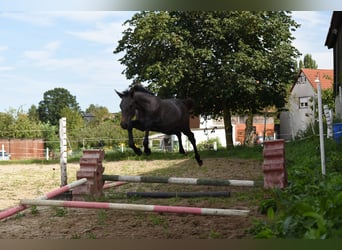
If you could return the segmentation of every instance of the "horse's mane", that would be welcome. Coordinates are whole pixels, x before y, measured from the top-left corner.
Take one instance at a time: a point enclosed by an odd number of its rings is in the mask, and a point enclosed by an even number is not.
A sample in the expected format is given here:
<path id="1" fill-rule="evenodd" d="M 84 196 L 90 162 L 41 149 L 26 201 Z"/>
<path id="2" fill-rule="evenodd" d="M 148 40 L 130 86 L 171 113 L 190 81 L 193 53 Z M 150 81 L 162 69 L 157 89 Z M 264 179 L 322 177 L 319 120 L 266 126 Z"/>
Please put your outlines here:
<path id="1" fill-rule="evenodd" d="M 141 92 L 149 94 L 154 96 L 154 93 L 153 93 L 141 85 L 134 85 L 131 89 L 137 92 Z"/>
<path id="2" fill-rule="evenodd" d="M 134 85 L 129 89 L 124 91 L 123 94 L 125 96 L 127 96 L 133 92 L 140 92 L 155 96 L 156 95 L 141 85 Z"/>

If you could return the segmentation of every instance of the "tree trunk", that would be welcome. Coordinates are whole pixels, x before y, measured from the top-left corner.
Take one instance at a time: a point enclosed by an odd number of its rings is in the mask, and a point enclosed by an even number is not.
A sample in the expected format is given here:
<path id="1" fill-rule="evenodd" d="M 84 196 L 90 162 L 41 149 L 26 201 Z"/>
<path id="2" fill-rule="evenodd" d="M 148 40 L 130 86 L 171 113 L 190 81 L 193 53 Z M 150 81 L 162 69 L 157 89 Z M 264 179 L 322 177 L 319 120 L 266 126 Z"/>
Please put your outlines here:
<path id="1" fill-rule="evenodd" d="M 225 107 L 223 111 L 223 115 L 225 131 L 226 143 L 226 148 L 228 149 L 233 147 L 232 129 L 231 118 L 231 113 L 229 109 Z"/>
<path id="2" fill-rule="evenodd" d="M 254 137 L 253 124 L 253 115 L 250 111 L 248 114 L 248 116 L 246 121 L 245 136 L 245 142 L 244 140 L 245 145 L 249 145 L 249 146 L 253 145 L 254 141 L 253 142 Z"/>

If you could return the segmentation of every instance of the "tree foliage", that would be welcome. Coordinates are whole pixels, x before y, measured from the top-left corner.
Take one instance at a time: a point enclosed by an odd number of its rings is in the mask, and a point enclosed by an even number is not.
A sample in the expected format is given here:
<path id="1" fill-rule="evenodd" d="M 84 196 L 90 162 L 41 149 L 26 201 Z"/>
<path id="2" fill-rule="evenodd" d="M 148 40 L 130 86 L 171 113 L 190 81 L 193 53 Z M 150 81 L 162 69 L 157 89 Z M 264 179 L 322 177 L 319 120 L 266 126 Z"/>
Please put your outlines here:
<path id="1" fill-rule="evenodd" d="M 39 103 L 48 103 L 51 105 L 59 100 L 63 102 L 63 98 L 67 97 L 69 105 L 61 105 L 58 113 L 58 117 L 66 117 L 68 146 L 72 150 L 77 152 L 77 149 L 85 147 L 90 148 L 102 146 L 115 149 L 120 147 L 121 143 L 126 143 L 127 139 L 127 131 L 120 128 L 120 113 L 112 115 L 106 107 L 91 104 L 86 110 L 86 112 L 80 112 L 76 101 L 76 97 L 71 96 L 67 90 L 54 89 L 53 91 L 48 91 L 44 94 L 45 99 Z M 56 125 L 52 125 L 51 120 L 45 121 L 40 120 L 38 109 L 35 105 L 31 105 L 27 113 L 21 109 L 11 109 L 6 112 L 0 112 L 0 138 L 14 138 L 27 139 L 41 138 L 45 140 L 45 145 L 51 151 L 58 152 L 60 147 L 59 132 L 59 119 L 55 121 Z M 136 131 L 134 135 L 142 140 L 143 133 Z M 91 113 L 91 117 L 87 119 L 86 114 Z M 44 106 L 40 104 L 40 109 Z"/>
<path id="2" fill-rule="evenodd" d="M 19 139 L 28 138 L 43 138 L 42 127 L 42 123 L 30 120 L 29 115 L 25 113 L 22 109 L 12 109 L 5 113 L 0 113 L 0 138 L 21 138 Z"/>
<path id="3" fill-rule="evenodd" d="M 232 138 L 231 113 L 255 112 L 267 106 L 274 105 L 281 108 L 285 103 L 286 91 L 286 85 L 292 78 L 295 67 L 295 59 L 299 53 L 291 44 L 293 38 L 291 32 L 299 26 L 291 17 L 290 12 L 280 11 L 261 11 L 257 12 L 243 11 L 193 11 L 187 12 L 177 11 L 145 12 L 136 13 L 127 23 L 129 27 L 124 32 L 114 53 L 126 52 L 120 60 L 126 67 L 124 71 L 126 77 L 134 82 L 144 82 L 161 97 L 192 97 L 195 101 L 194 113 L 214 117 L 223 116 L 225 123 L 227 146 L 232 146 Z"/>
<path id="4" fill-rule="evenodd" d="M 0 138 L 4 138 L 12 136 L 11 135 L 11 130 L 10 132 L 9 128 L 15 120 L 11 113 L 7 113 L 9 112 L 5 113 L 1 112 L 0 115 Z"/>
<path id="5" fill-rule="evenodd" d="M 71 110 L 76 112 L 80 112 L 80 108 L 76 100 L 75 96 L 71 95 L 69 91 L 63 88 L 54 88 L 54 89 L 46 91 L 43 96 L 43 100 L 39 102 L 38 108 L 39 120 L 43 122 L 48 122 L 52 125 L 59 125 L 59 120 L 62 116 L 61 117 L 61 112 L 63 108 L 67 107 Z"/>
<path id="6" fill-rule="evenodd" d="M 107 107 L 91 104 L 86 110 L 85 112 L 86 114 L 90 114 L 91 118 L 90 120 L 89 118 L 88 125 L 90 126 L 94 126 L 98 125 L 107 120 L 113 118 Z"/>
<path id="7" fill-rule="evenodd" d="M 318 66 L 315 60 L 313 59 L 311 54 L 306 54 L 303 59 L 303 62 L 301 59 L 299 62 L 299 70 L 303 68 L 316 69 L 318 68 Z"/>

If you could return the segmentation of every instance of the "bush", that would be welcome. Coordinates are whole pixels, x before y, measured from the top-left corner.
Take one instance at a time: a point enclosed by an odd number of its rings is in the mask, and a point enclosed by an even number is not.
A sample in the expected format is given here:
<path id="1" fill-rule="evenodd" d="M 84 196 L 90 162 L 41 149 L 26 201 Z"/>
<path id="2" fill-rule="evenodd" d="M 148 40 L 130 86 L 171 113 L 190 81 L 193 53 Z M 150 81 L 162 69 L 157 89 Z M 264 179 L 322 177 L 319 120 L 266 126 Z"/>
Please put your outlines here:
<path id="1" fill-rule="evenodd" d="M 216 141 L 217 148 L 221 148 L 222 146 L 218 137 L 210 139 L 207 140 L 207 141 L 199 143 L 198 145 L 197 143 L 197 149 L 201 151 L 206 150 L 214 150 L 214 146 L 213 146 Z"/>
<path id="2" fill-rule="evenodd" d="M 286 164 L 289 182 L 289 186 L 283 190 L 276 189 L 271 191 L 271 201 L 262 201 L 261 208 L 262 211 L 273 210 L 274 214 L 273 218 L 266 221 L 257 221 L 251 231 L 255 236 L 255 238 L 296 238 L 315 239 L 342 238 L 342 187 L 341 156 L 342 147 L 331 140 L 326 140 L 326 175 L 322 177 L 321 168 L 319 142 L 318 138 L 313 137 L 304 141 L 297 141 L 287 144 L 285 149 L 286 155 Z"/>

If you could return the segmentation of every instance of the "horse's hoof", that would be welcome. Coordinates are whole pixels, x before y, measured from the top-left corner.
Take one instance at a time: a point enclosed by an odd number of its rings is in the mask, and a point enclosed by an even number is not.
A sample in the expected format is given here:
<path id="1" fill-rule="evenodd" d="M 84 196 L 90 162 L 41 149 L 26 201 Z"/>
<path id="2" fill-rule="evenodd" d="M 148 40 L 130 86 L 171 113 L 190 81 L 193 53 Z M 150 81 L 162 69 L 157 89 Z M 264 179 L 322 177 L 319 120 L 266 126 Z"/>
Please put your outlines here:
<path id="1" fill-rule="evenodd" d="M 145 149 L 144 151 L 147 156 L 149 156 L 151 154 L 151 150 L 149 149 Z"/>
<path id="2" fill-rule="evenodd" d="M 138 149 L 134 149 L 134 152 L 139 156 L 143 155 L 142 154 L 142 151 L 141 150 L 137 148 Z"/>
<path id="3" fill-rule="evenodd" d="M 202 160 L 198 160 L 198 165 L 201 166 L 203 165 L 203 161 Z"/>

